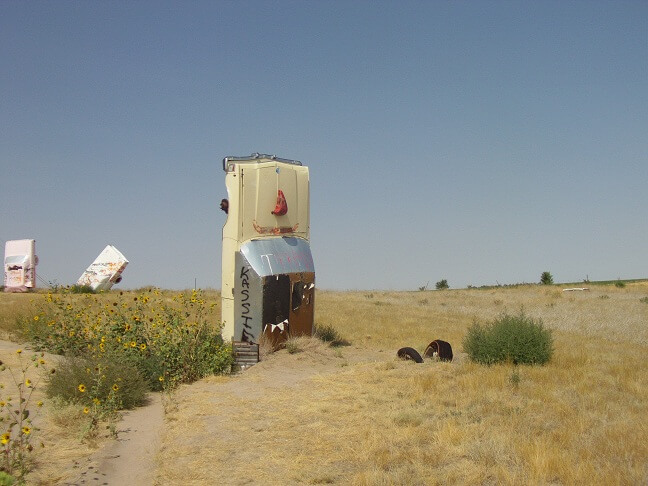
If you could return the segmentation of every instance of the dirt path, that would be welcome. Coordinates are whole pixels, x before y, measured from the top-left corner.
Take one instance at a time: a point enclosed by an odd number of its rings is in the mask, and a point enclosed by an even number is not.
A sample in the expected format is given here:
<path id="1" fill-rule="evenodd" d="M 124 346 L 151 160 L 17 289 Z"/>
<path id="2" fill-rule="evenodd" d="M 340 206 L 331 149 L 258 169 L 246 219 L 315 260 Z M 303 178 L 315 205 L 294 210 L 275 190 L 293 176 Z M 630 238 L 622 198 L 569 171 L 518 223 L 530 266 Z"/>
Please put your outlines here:
<path id="1" fill-rule="evenodd" d="M 319 377 L 340 373 L 359 363 L 393 360 L 392 354 L 349 347 L 332 350 L 313 339 L 313 346 L 295 354 L 288 354 L 285 349 L 238 375 L 231 377 L 212 377 L 179 389 L 167 414 L 158 461 L 158 470 L 154 484 L 181 484 L 185 485 L 220 484 L 302 484 L 302 479 L 259 477 L 257 469 L 254 465 L 269 461 L 291 443 L 291 401 L 304 396 L 305 390 L 317 389 Z M 278 430 L 288 435 L 277 436 Z"/>
<path id="2" fill-rule="evenodd" d="M 161 397 L 159 393 L 149 395 L 149 404 L 124 413 L 121 420 L 117 425 L 117 439 L 108 442 L 82 463 L 74 466 L 80 470 L 75 475 L 75 480 L 63 482 L 66 486 L 97 485 L 119 486 L 127 484 L 134 486 L 146 486 L 152 484 L 155 471 L 155 456 L 160 445 L 160 434 L 164 421 L 164 413 Z"/>
<path id="3" fill-rule="evenodd" d="M 163 425 L 164 414 L 160 393 L 150 395 L 150 401 L 147 405 L 123 414 L 123 418 L 117 425 L 118 438 L 106 444 L 80 465 L 75 466 L 80 469 L 73 481 L 62 483 L 68 486 L 95 485 L 120 486 L 127 484 L 133 486 L 147 486 L 152 484 L 155 472 L 155 457 L 160 445 L 160 435 Z"/>

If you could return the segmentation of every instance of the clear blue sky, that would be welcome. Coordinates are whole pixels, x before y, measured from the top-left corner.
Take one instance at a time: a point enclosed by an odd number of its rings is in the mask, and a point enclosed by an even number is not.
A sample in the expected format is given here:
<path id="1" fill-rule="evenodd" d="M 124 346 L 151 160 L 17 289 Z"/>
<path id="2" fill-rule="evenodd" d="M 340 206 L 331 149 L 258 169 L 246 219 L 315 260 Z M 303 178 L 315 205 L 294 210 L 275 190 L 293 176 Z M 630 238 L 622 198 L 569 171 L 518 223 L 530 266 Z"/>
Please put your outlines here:
<path id="1" fill-rule="evenodd" d="M 40 277 L 63 284 L 73 283 L 107 244 L 114 244 L 130 261 L 121 287 L 133 288 L 150 284 L 170 288 L 220 287 L 221 228 L 225 219 L 217 205 L 225 193 L 222 157 L 262 152 L 304 161 L 311 173 L 311 243 L 320 289 L 411 289 L 446 278 L 451 287 L 538 281 L 542 271 L 550 271 L 557 282 L 648 277 L 648 1 L 386 2 L 376 1 L 34 2 L 0 1 L 0 120 L 1 240 L 36 238 Z"/>

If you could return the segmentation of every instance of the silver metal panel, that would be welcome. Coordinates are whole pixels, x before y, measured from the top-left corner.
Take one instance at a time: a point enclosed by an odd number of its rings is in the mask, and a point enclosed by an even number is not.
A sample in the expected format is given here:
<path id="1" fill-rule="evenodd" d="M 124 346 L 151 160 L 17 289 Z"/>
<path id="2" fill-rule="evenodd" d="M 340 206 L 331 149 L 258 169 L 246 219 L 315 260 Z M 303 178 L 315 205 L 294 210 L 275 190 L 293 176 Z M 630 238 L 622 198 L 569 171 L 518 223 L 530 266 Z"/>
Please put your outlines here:
<path id="1" fill-rule="evenodd" d="M 262 333 L 262 305 L 263 293 L 262 280 L 252 267 L 243 254 L 236 252 L 235 261 L 234 310 L 234 340 L 253 343 L 257 343 Z"/>
<path id="2" fill-rule="evenodd" d="M 279 237 L 248 241 L 241 246 L 241 252 L 257 274 L 262 277 L 271 275 L 309 272 L 314 272 L 314 265 L 310 248 L 309 242 L 303 239 L 294 237 Z"/>

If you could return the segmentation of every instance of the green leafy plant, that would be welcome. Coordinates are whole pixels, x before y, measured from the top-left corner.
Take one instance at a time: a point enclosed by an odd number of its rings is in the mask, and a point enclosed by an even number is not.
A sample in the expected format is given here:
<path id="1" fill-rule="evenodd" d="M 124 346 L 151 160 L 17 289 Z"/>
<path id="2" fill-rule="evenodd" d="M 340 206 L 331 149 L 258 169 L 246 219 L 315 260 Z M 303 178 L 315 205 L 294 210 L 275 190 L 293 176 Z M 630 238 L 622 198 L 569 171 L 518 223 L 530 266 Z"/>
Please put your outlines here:
<path id="1" fill-rule="evenodd" d="M 88 358 L 69 358 L 60 365 L 57 373 L 49 377 L 46 391 L 50 397 L 61 399 L 64 403 L 78 406 L 83 412 L 81 430 L 81 438 L 85 440 L 96 437 L 100 422 L 107 422 L 109 428 L 118 418 L 118 410 L 125 408 L 131 408 L 144 404 L 148 390 L 146 382 L 136 368 L 131 363 L 112 360 L 107 357 L 98 362 Z"/>
<path id="2" fill-rule="evenodd" d="M 215 324 L 214 304 L 208 304 L 199 290 L 175 294 L 171 299 L 157 289 L 149 288 L 137 294 L 120 293 L 74 295 L 70 291 L 57 294 L 48 293 L 39 313 L 23 323 L 24 333 L 37 347 L 70 357 L 76 357 L 91 361 L 87 368 L 113 369 L 106 366 L 107 361 L 127 364 L 138 371 L 152 390 L 166 389 L 181 383 L 190 382 L 211 374 L 228 372 L 233 361 L 231 347 L 222 341 L 220 324 Z M 126 372 L 121 371 L 123 380 Z"/>
<path id="3" fill-rule="evenodd" d="M 551 331 L 544 328 L 542 321 L 525 315 L 523 311 L 515 315 L 503 313 L 491 323 L 484 325 L 475 322 L 469 329 L 463 341 L 463 346 L 465 351 L 473 361 L 484 364 L 491 364 L 505 362 L 511 362 L 515 364 L 545 364 L 550 360 L 553 353 L 553 342 Z"/>
<path id="4" fill-rule="evenodd" d="M 0 471 L 0 486 L 12 486 L 15 484 L 16 478 L 9 474 L 3 471 Z"/>
<path id="5" fill-rule="evenodd" d="M 92 294 L 96 293 L 94 289 L 89 285 L 81 285 L 75 284 L 71 286 L 70 286 L 68 290 L 70 293 L 75 294 Z"/>
<path id="6" fill-rule="evenodd" d="M 435 283 L 435 286 L 438 291 L 439 290 L 449 289 L 449 285 L 447 279 L 443 279 Z"/>
<path id="7" fill-rule="evenodd" d="M 618 288 L 624 288 L 626 286 L 625 282 L 621 281 L 622 280 L 618 280 L 615 282 L 615 286 Z"/>
<path id="8" fill-rule="evenodd" d="M 31 411 L 31 398 L 40 381 L 40 377 L 34 378 L 30 369 L 42 367 L 46 364 L 42 354 L 38 355 L 34 354 L 29 362 L 23 359 L 22 350 L 18 348 L 17 353 L 19 361 L 19 372 L 6 367 L 0 360 L 0 372 L 8 368 L 17 395 L 13 398 L 2 383 L 0 386 L 0 425 L 4 431 L 0 437 L 0 450 L 2 454 L 0 461 L 0 469 L 4 474 L 0 479 L 7 484 L 12 484 L 12 480 L 22 481 L 26 473 L 30 471 L 31 465 L 29 455 L 33 450 L 32 441 L 37 428 L 33 426 L 32 420 L 36 414 Z M 44 404 L 40 401 L 35 405 L 39 408 Z"/>
<path id="9" fill-rule="evenodd" d="M 107 357 L 99 361 L 88 358 L 77 357 L 66 359 L 60 363 L 56 374 L 50 375 L 46 387 L 47 394 L 51 397 L 59 397 L 69 403 L 76 403 L 83 406 L 106 405 L 99 408 L 108 413 L 124 408 L 129 409 L 144 404 L 148 390 L 148 386 L 138 369 L 130 363 L 113 360 Z"/>
<path id="10" fill-rule="evenodd" d="M 540 282 L 541 284 L 546 285 L 550 285 L 554 283 L 552 274 L 548 271 L 544 271 L 541 275 Z"/>
<path id="11" fill-rule="evenodd" d="M 303 350 L 299 343 L 296 339 L 290 338 L 285 342 L 285 348 L 289 354 L 295 354 L 303 351 Z"/>
<path id="12" fill-rule="evenodd" d="M 329 325 L 321 325 L 315 324 L 315 336 L 322 341 L 328 343 L 332 346 L 344 346 L 349 345 L 349 342 L 341 336 L 339 332 L 333 326 Z"/>

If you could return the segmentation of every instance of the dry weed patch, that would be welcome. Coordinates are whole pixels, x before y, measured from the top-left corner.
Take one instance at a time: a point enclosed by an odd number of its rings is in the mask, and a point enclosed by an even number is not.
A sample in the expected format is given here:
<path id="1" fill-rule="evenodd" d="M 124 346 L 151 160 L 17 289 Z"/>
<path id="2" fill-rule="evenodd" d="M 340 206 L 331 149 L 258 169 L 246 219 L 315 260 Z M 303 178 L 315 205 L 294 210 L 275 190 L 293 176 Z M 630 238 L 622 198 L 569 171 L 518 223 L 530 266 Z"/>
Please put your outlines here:
<path id="1" fill-rule="evenodd" d="M 30 293 L 8 293 L 0 292 L 0 339 L 12 340 L 16 340 L 20 341 L 20 323 L 22 319 L 31 318 L 36 312 L 36 305 L 42 297 L 38 294 Z"/>

